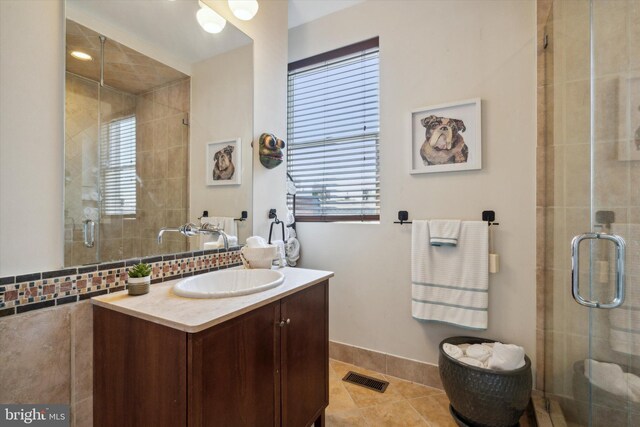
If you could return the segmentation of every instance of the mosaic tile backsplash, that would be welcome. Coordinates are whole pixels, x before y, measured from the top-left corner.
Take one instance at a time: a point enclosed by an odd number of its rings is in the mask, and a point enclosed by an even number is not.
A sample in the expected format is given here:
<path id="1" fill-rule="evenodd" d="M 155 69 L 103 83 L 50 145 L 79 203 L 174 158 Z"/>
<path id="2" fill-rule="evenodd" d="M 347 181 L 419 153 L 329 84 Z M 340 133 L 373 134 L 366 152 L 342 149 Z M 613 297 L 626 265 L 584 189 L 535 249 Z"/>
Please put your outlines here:
<path id="1" fill-rule="evenodd" d="M 242 265 L 239 246 L 223 249 L 200 251 L 169 255 L 82 266 L 52 271 L 0 278 L 0 317 L 12 315 L 34 310 L 85 300 L 95 296 L 125 290 L 127 286 L 127 269 L 140 262 L 152 264 L 151 284 L 187 277 L 208 272 Z"/>

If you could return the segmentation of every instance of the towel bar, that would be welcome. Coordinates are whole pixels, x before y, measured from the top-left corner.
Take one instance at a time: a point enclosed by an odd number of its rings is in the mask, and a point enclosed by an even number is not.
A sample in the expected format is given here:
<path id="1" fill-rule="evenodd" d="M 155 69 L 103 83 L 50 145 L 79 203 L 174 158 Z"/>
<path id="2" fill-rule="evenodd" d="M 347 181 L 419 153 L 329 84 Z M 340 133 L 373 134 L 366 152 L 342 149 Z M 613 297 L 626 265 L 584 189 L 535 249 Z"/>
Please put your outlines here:
<path id="1" fill-rule="evenodd" d="M 487 222 L 489 226 L 496 226 L 500 224 L 495 221 L 495 211 L 482 211 L 482 220 Z M 412 221 L 408 221 L 408 211 L 398 211 L 398 221 L 394 221 L 394 224 L 401 224 L 399 225 L 408 224 L 412 224 Z"/>

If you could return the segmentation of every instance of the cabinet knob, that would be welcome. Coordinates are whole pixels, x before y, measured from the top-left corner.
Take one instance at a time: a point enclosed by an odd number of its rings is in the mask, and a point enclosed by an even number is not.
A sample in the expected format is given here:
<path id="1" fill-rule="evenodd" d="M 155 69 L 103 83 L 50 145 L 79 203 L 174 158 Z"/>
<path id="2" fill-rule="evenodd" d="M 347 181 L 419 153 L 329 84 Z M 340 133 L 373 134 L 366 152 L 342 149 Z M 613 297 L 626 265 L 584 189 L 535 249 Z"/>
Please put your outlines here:
<path id="1" fill-rule="evenodd" d="M 281 328 L 291 323 L 291 321 L 288 317 L 286 320 L 282 319 L 278 324 Z"/>

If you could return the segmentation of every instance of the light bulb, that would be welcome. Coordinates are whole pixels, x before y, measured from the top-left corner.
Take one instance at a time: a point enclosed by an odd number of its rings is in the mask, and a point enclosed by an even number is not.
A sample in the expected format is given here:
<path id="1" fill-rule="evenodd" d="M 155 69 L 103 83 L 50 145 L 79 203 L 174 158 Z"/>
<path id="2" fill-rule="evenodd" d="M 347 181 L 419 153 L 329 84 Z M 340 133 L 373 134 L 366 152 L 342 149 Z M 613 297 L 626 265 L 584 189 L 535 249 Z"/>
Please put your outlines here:
<path id="1" fill-rule="evenodd" d="M 197 21 L 204 30 L 209 33 L 217 33 L 221 32 L 224 28 L 226 24 L 226 20 L 210 8 L 200 1 L 199 3 L 201 7 L 196 14 Z"/>
<path id="2" fill-rule="evenodd" d="M 256 14 L 258 10 L 259 6 L 257 0 L 228 0 L 229 6 L 233 13 L 238 19 L 245 20 L 249 20 L 253 18 Z"/>
<path id="3" fill-rule="evenodd" d="M 84 52 L 80 51 L 72 51 L 70 54 L 70 55 L 79 60 L 84 61 L 88 61 L 92 60 L 92 57 L 88 54 Z"/>

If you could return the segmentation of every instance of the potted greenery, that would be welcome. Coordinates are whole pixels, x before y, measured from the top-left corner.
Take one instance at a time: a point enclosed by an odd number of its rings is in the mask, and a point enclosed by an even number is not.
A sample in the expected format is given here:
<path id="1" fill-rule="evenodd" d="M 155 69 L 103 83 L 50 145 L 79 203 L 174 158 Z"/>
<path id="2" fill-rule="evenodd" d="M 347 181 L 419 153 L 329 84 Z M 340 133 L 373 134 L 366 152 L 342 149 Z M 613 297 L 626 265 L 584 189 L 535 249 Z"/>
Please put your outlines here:
<path id="1" fill-rule="evenodd" d="M 128 293 L 131 295 L 142 295 L 149 292 L 150 280 L 152 269 L 151 264 L 139 263 L 128 270 Z"/>

